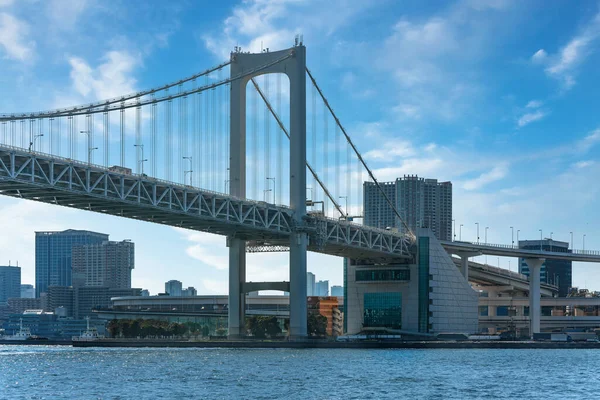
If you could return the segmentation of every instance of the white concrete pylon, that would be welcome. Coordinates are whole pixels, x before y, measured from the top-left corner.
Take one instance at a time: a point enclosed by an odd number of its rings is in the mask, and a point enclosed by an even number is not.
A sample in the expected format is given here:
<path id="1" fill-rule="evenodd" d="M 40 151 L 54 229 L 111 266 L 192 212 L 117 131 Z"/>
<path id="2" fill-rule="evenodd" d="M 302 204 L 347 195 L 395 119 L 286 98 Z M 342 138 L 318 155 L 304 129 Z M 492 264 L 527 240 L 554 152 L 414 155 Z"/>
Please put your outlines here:
<path id="1" fill-rule="evenodd" d="M 540 275 L 541 267 L 545 260 L 544 258 L 526 258 L 525 261 L 529 268 L 529 306 L 530 328 L 530 336 L 533 338 L 534 333 L 540 333 L 540 317 L 541 313 L 540 300 L 541 295 L 540 292 Z"/>

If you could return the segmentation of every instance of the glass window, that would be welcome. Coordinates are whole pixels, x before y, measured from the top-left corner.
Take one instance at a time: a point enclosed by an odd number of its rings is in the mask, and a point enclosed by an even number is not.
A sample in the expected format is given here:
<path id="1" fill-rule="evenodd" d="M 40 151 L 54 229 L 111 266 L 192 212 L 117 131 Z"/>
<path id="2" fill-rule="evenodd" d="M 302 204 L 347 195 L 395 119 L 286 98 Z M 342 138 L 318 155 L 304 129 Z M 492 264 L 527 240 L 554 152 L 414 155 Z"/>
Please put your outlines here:
<path id="1" fill-rule="evenodd" d="M 406 281 L 410 280 L 410 270 L 406 269 L 379 269 L 375 270 L 356 270 L 355 275 L 355 279 L 357 282 L 364 281 Z"/>
<path id="2" fill-rule="evenodd" d="M 363 325 L 365 328 L 372 327 L 382 327 L 396 329 L 401 329 L 402 325 L 401 319 L 402 315 L 401 310 L 401 292 L 390 292 L 386 293 L 364 293 L 364 312 Z"/>

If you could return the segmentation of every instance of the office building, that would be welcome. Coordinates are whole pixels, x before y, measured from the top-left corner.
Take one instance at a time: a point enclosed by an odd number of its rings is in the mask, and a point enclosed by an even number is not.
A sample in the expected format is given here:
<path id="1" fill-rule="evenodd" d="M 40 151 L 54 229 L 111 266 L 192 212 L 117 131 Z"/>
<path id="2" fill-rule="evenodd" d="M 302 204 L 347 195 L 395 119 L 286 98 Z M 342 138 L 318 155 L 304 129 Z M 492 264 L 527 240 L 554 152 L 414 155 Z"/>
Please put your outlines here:
<path id="1" fill-rule="evenodd" d="M 572 285 L 572 262 L 567 260 L 546 259 L 542 265 L 540 273 L 540 282 L 550 284 L 558 287 L 558 293 L 559 297 L 566 297 Z M 569 243 L 546 238 L 542 240 L 520 240 L 518 243 L 519 248 L 524 249 L 551 251 L 572 252 L 569 248 Z M 519 272 L 529 277 L 529 267 L 524 259 L 519 259 Z"/>
<path id="2" fill-rule="evenodd" d="M 141 289 L 140 295 L 145 297 L 149 297 L 150 295 L 150 294 L 149 290 L 145 289 L 143 289 L 142 291 Z"/>
<path id="3" fill-rule="evenodd" d="M 9 298 L 19 298 L 21 294 L 20 290 L 21 284 L 21 268 L 16 266 L 0 266 L 0 303 L 6 303 Z"/>
<path id="4" fill-rule="evenodd" d="M 315 296 L 329 296 L 329 282 L 330 281 L 326 280 L 324 281 L 320 281 L 315 284 Z"/>
<path id="5" fill-rule="evenodd" d="M 130 241 L 105 241 L 101 243 L 86 244 L 73 246 L 72 253 L 72 282 L 74 287 L 79 287 L 83 286 L 92 287 L 107 287 L 117 289 L 127 289 L 131 288 L 131 272 L 134 267 L 135 262 L 134 251 L 134 244 Z"/>
<path id="6" fill-rule="evenodd" d="M 73 287 L 69 286 L 49 286 L 47 290 L 48 299 L 47 304 L 45 311 L 50 312 L 54 312 L 56 308 L 63 307 L 66 309 L 66 313 L 68 317 L 73 317 L 74 313 L 74 302 Z"/>
<path id="7" fill-rule="evenodd" d="M 36 297 L 39 297 L 41 293 L 46 292 L 50 286 L 72 286 L 72 251 L 73 247 L 79 245 L 99 244 L 110 239 L 108 235 L 99 233 L 81 230 L 67 230 L 59 232 L 36 232 L 35 263 L 36 278 L 35 287 Z"/>
<path id="8" fill-rule="evenodd" d="M 35 291 L 33 285 L 29 284 L 21 284 L 20 293 L 20 297 L 23 298 L 35 298 Z"/>
<path id="9" fill-rule="evenodd" d="M 342 297 L 343 295 L 343 288 L 344 287 L 335 285 L 331 287 L 331 296 L 333 296 Z"/>
<path id="10" fill-rule="evenodd" d="M 193 287 L 188 287 L 187 289 L 183 289 L 182 292 L 182 296 L 197 296 L 197 290 Z"/>
<path id="11" fill-rule="evenodd" d="M 95 316 L 92 310 L 97 309 L 106 309 L 111 303 L 111 299 L 114 298 L 128 296 L 141 296 L 141 289 L 129 288 L 119 288 L 99 287 L 80 287 L 74 288 L 73 294 L 74 296 L 73 300 L 74 308 L 73 317 L 79 319 Z"/>
<path id="12" fill-rule="evenodd" d="M 38 310 L 43 309 L 41 299 L 37 298 L 9 298 L 7 302 L 13 314 L 14 313 L 22 313 L 28 310 Z"/>
<path id="13" fill-rule="evenodd" d="M 430 228 L 438 240 L 452 240 L 452 182 L 439 182 L 435 179 L 427 179 L 406 175 L 402 178 L 398 178 L 394 181 L 380 183 L 380 187 L 394 205 L 409 228 L 414 232 L 419 228 Z M 375 183 L 371 182 L 364 182 L 364 224 L 384 229 L 396 229 L 400 232 L 404 231 L 404 227 L 392 209 Z"/>
<path id="14" fill-rule="evenodd" d="M 314 296 L 315 294 L 315 274 L 311 273 L 312 272 L 307 272 L 307 296 Z"/>
<path id="15" fill-rule="evenodd" d="M 182 294 L 182 282 L 175 280 L 171 280 L 165 283 L 165 293 L 169 295 L 170 296 L 181 296 Z"/>

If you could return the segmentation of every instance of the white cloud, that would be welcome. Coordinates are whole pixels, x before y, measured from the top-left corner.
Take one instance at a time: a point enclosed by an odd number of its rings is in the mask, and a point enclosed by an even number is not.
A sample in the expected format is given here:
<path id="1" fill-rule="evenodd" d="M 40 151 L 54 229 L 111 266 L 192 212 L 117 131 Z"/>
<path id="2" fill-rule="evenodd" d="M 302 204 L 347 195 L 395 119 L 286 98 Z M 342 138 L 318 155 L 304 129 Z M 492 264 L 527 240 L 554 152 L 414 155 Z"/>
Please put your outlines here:
<path id="1" fill-rule="evenodd" d="M 46 1 L 47 13 L 53 27 L 65 31 L 78 27 L 80 17 L 87 9 L 89 4 L 89 0 L 68 0 L 68 7 L 64 0 L 51 0 Z"/>
<path id="2" fill-rule="evenodd" d="M 14 0 L 0 0 L 0 7 L 7 7 L 13 4 L 14 2 Z"/>
<path id="3" fill-rule="evenodd" d="M 539 110 L 532 113 L 527 113 L 520 117 L 517 123 L 519 127 L 523 127 L 531 123 L 542 119 L 548 114 L 543 111 Z"/>
<path id="4" fill-rule="evenodd" d="M 594 45 L 600 37 L 600 12 L 580 31 L 582 32 L 574 37 L 555 55 L 549 56 L 539 51 L 532 57 L 532 61 L 545 61 L 547 64 L 545 71 L 548 76 L 561 80 L 566 89 L 570 88 L 576 83 L 575 76 L 576 69 L 595 49 Z M 541 54 L 536 59 L 537 53 Z"/>
<path id="5" fill-rule="evenodd" d="M 94 100 L 106 99 L 120 95 L 134 92 L 136 81 L 132 74 L 135 67 L 139 65 L 139 60 L 136 56 L 124 51 L 110 51 L 103 56 L 104 62 L 96 68 L 92 68 L 85 60 L 77 57 L 72 57 L 68 59 L 71 66 L 71 76 L 73 87 L 77 93 L 87 99 Z"/>
<path id="6" fill-rule="evenodd" d="M 538 108 L 542 106 L 544 104 L 540 101 L 536 100 L 532 100 L 527 103 L 526 108 Z"/>
<path id="7" fill-rule="evenodd" d="M 593 165 L 594 165 L 595 162 L 591 160 L 583 160 L 585 161 L 580 161 L 572 165 L 576 168 L 580 168 L 578 169 L 589 167 Z"/>
<path id="8" fill-rule="evenodd" d="M 367 159 L 383 161 L 391 161 L 398 158 L 405 158 L 410 157 L 415 155 L 415 150 L 410 142 L 406 141 L 398 140 L 400 141 L 387 142 L 382 148 L 369 151 L 365 153 L 365 158 Z"/>
<path id="9" fill-rule="evenodd" d="M 465 190 L 474 190 L 479 189 L 484 186 L 492 182 L 497 181 L 504 178 L 508 174 L 508 169 L 506 165 L 501 165 L 494 167 L 491 171 L 483 173 L 478 177 L 474 179 L 465 182 L 462 186 Z"/>
<path id="10" fill-rule="evenodd" d="M 542 63 L 546 60 L 548 55 L 544 49 L 541 49 L 534 53 L 531 58 L 532 62 L 537 63 Z"/>
<path id="11" fill-rule="evenodd" d="M 20 61 L 28 61 L 32 59 L 34 55 L 35 42 L 29 39 L 28 38 L 30 29 L 28 24 L 8 13 L 2 12 L 0 15 L 0 47 L 3 48 L 7 58 L 9 58 Z"/>
<path id="12" fill-rule="evenodd" d="M 599 142 L 600 142 L 600 128 L 593 131 L 583 139 L 577 142 L 576 146 L 575 146 L 579 151 L 584 152 L 588 151 L 589 149 Z"/>

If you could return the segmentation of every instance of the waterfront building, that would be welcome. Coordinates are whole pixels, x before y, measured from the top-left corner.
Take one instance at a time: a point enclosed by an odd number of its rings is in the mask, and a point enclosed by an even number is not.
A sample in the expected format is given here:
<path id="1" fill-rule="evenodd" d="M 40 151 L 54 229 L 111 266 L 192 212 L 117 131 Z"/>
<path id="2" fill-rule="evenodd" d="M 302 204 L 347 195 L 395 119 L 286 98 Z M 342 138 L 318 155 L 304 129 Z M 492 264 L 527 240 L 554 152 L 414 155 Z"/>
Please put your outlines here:
<path id="1" fill-rule="evenodd" d="M 395 264 L 367 263 L 360 263 L 350 259 L 345 260 L 344 276 L 345 306 L 344 318 L 345 332 L 349 334 L 356 334 L 367 331 L 386 332 L 396 332 L 400 330 L 418 333 L 434 334 L 451 332 L 474 333 L 478 328 L 478 296 L 469 283 L 462 275 L 452 259 L 429 229 L 422 228 L 415 231 L 418 249 L 416 260 L 400 260 Z"/>
<path id="2" fill-rule="evenodd" d="M 439 182 L 435 179 L 426 179 L 406 174 L 403 178 L 398 178 L 392 182 L 383 182 L 379 184 L 382 190 L 396 207 L 402 218 L 413 232 L 418 228 L 430 228 L 438 240 L 452 240 L 452 182 Z M 371 182 L 364 182 L 363 187 L 364 191 L 364 224 L 384 229 L 396 229 L 402 233 L 405 229 L 375 183 Z"/>
<path id="3" fill-rule="evenodd" d="M 572 285 L 572 262 L 567 260 L 546 259 L 541 267 L 540 276 L 540 281 L 546 283 L 558 286 L 559 290 L 558 293 L 559 297 L 566 297 Z M 537 250 L 571 252 L 569 248 L 569 243 L 546 238 L 542 240 L 520 240 L 518 243 L 519 248 Z M 529 267 L 522 257 L 519 261 L 519 272 L 529 277 Z"/>
<path id="4" fill-rule="evenodd" d="M 35 262 L 36 280 L 35 285 L 36 297 L 40 297 L 40 294 L 47 291 L 50 286 L 72 286 L 72 248 L 77 245 L 99 244 L 110 239 L 108 235 L 100 233 L 82 230 L 70 230 L 55 232 L 36 232 L 35 255 Z"/>
<path id="5" fill-rule="evenodd" d="M 343 314 L 340 310 L 341 305 L 339 297 L 324 297 L 312 296 L 307 299 L 307 306 L 309 315 L 312 313 L 321 315 L 327 318 L 327 324 L 326 333 L 330 336 L 341 336 L 343 329 Z"/>
<path id="6" fill-rule="evenodd" d="M 342 286 L 339 286 L 335 285 L 331 287 L 331 296 L 343 297 L 343 293 L 344 291 Z"/>
<path id="7" fill-rule="evenodd" d="M 0 303 L 6 303 L 9 298 L 18 298 L 21 294 L 20 290 L 21 284 L 21 268 L 17 266 L 0 266 Z"/>
<path id="8" fill-rule="evenodd" d="M 116 289 L 127 289 L 131 288 L 131 272 L 135 265 L 134 248 L 134 243 L 128 240 L 118 242 L 116 241 L 105 241 L 101 243 L 97 243 L 78 245 L 73 246 L 72 253 L 72 276 L 73 286 L 77 287 L 82 286 L 95 286 L 100 287 L 104 286 Z"/>
<path id="9" fill-rule="evenodd" d="M 82 287 L 74 288 L 73 294 L 74 296 L 73 300 L 74 308 L 73 317 L 79 319 L 83 319 L 86 317 L 94 316 L 93 309 L 99 309 L 106 308 L 110 306 L 112 298 L 128 296 L 140 296 L 141 289 L 131 288 L 112 288 L 104 286 L 105 287 Z"/>
<path id="10" fill-rule="evenodd" d="M 170 296 L 182 296 L 182 282 L 181 282 L 177 280 L 171 280 L 165 283 L 165 293 Z"/>
<path id="11" fill-rule="evenodd" d="M 43 309 L 42 302 L 40 298 L 9 298 L 7 303 L 12 313 L 20 314 L 28 310 L 38 310 Z"/>
<path id="12" fill-rule="evenodd" d="M 317 296 L 329 296 L 329 282 L 330 281 L 326 280 L 324 281 L 320 281 L 315 284 L 315 290 L 314 295 Z"/>
<path id="13" fill-rule="evenodd" d="M 29 284 L 21 284 L 20 293 L 21 291 L 21 298 L 35 298 L 35 290 L 33 285 Z"/>
<path id="14" fill-rule="evenodd" d="M 307 272 L 307 296 L 311 296 L 315 295 L 315 274 L 311 273 L 312 272 Z"/>

